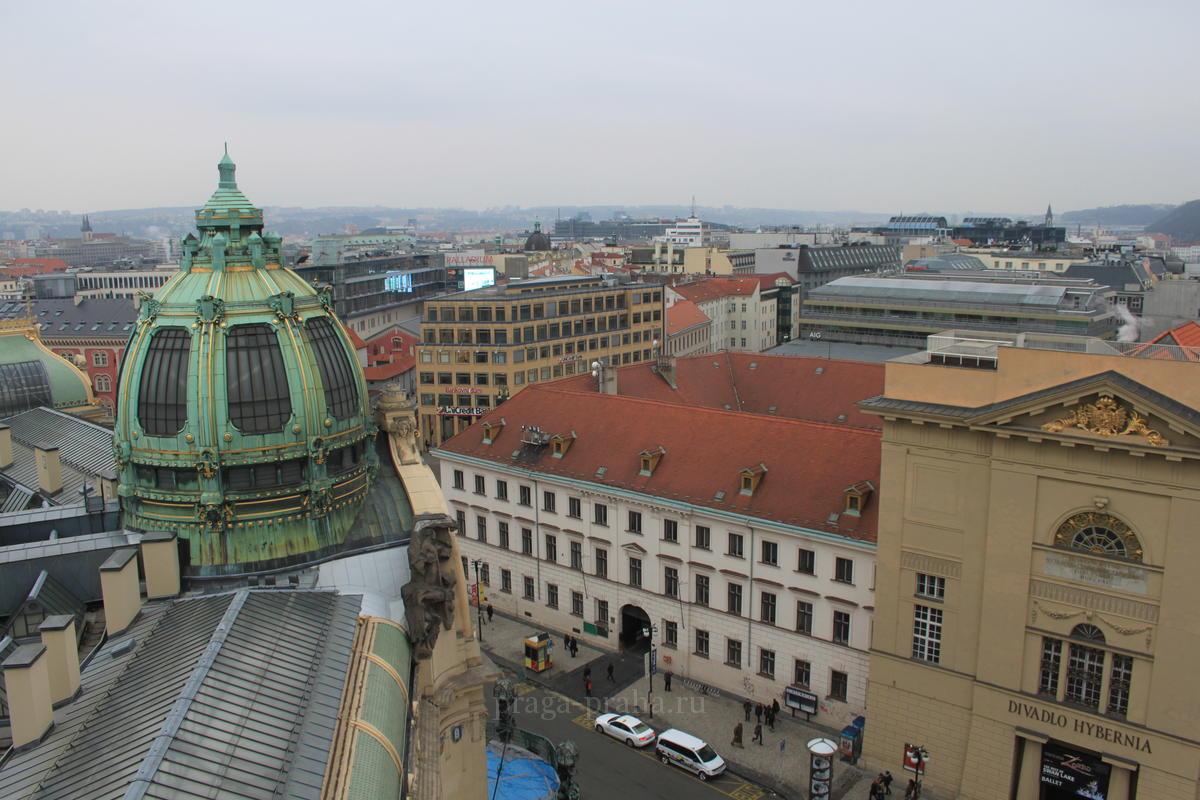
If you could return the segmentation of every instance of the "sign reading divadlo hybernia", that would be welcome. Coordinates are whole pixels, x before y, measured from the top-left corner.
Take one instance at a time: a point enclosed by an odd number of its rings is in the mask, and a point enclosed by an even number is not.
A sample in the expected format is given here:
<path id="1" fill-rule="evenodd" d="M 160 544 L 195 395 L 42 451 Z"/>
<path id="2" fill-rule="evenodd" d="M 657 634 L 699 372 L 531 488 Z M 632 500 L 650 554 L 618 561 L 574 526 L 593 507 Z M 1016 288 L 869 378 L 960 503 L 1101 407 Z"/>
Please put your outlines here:
<path id="1" fill-rule="evenodd" d="M 1053 742 L 1043 744 L 1040 777 L 1042 789 L 1041 797 L 1047 800 L 1076 800 L 1081 797 L 1087 800 L 1107 800 L 1111 767 L 1095 755 L 1076 752 Z"/>

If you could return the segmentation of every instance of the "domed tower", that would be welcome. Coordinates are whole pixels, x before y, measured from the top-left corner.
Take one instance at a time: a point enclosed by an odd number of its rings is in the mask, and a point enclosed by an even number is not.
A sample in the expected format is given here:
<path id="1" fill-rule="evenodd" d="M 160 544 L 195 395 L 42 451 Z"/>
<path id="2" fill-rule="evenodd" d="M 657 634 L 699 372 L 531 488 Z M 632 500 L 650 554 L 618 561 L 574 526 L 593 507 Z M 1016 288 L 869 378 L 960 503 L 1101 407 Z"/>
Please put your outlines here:
<path id="1" fill-rule="evenodd" d="M 329 291 L 316 291 L 297 274 L 281 266 L 280 237 L 263 231 L 263 214 L 237 189 L 234 164 L 226 152 L 219 164 L 219 187 L 195 216 L 200 238 L 190 233 L 182 240 L 181 270 L 143 304 L 121 366 L 114 441 L 125 525 L 133 529 L 174 531 L 187 542 L 188 570 L 194 576 L 231 576 L 305 564 L 340 551 L 378 469 L 365 381 L 348 336 L 333 312 Z"/>
<path id="2" fill-rule="evenodd" d="M 552 246 L 549 238 L 541 229 L 540 222 L 534 222 L 534 231 L 528 236 L 524 246 L 524 252 L 540 252 L 552 250 Z"/>

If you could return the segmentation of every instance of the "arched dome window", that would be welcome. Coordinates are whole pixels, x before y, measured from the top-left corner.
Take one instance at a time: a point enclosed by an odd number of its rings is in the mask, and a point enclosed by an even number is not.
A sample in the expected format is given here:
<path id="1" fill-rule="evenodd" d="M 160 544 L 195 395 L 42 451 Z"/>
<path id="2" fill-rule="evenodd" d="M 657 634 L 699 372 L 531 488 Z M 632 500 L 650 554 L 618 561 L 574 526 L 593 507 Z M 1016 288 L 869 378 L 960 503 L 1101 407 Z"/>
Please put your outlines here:
<path id="1" fill-rule="evenodd" d="M 1061 546 L 1097 555 L 1141 561 L 1143 556 L 1143 550 L 1137 537 L 1126 524 L 1112 515 L 1094 512 L 1085 512 L 1072 516 L 1061 524 L 1055 535 L 1055 544 Z"/>
<path id="2" fill-rule="evenodd" d="M 1097 626 L 1086 623 L 1082 623 L 1073 628 L 1071 634 L 1071 638 L 1080 639 L 1095 643 L 1101 644 L 1105 643 L 1105 637 L 1103 633 Z"/>
<path id="3" fill-rule="evenodd" d="M 282 354 L 275 331 L 268 324 L 248 324 L 231 327 L 227 336 L 226 358 L 226 371 L 229 420 L 243 434 L 264 434 L 280 431 L 292 414 L 289 388 Z"/>
<path id="4" fill-rule="evenodd" d="M 307 321 L 304 326 L 305 334 L 316 359 L 321 376 L 327 412 L 336 419 L 343 419 L 356 415 L 359 405 L 358 384 L 345 350 L 331 320 L 324 317 L 315 317 Z"/>
<path id="5" fill-rule="evenodd" d="M 158 329 L 151 338 L 142 369 L 138 400 L 138 420 L 144 431 L 152 436 L 175 436 L 181 431 L 187 419 L 187 405 L 186 390 L 191 338 L 188 328 L 171 326 Z"/>

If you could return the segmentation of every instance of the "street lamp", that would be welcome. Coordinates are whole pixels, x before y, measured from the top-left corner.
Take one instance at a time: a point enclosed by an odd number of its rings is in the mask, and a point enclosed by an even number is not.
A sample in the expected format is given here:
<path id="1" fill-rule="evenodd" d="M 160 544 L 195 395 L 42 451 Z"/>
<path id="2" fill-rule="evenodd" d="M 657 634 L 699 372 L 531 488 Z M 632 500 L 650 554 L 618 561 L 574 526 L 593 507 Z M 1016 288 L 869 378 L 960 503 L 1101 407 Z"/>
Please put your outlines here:
<path id="1" fill-rule="evenodd" d="M 648 689 L 648 712 L 649 718 L 653 719 L 654 715 L 653 710 L 653 676 L 656 665 L 654 642 L 654 637 L 658 632 L 658 626 L 652 623 L 650 626 L 641 628 L 643 635 L 649 638 L 648 666 L 647 671 L 649 680 Z"/>
<path id="2" fill-rule="evenodd" d="M 475 572 L 475 596 L 477 609 L 478 637 L 479 642 L 482 643 L 482 602 L 481 587 L 479 579 L 480 567 L 482 562 L 479 558 L 472 561 Z"/>

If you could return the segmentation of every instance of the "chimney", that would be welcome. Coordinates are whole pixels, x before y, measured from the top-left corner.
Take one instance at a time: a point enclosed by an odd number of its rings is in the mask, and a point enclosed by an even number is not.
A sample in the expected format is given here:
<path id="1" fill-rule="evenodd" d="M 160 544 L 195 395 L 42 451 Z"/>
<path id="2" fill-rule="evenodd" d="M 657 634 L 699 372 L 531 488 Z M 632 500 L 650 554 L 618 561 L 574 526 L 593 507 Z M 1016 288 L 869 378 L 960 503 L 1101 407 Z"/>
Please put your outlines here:
<path id="1" fill-rule="evenodd" d="M 140 597 L 137 566 L 137 548 L 125 548 L 114 551 L 100 568 L 102 599 L 106 621 L 106 629 L 109 636 L 119 634 L 128 628 L 137 616 L 140 609 Z"/>
<path id="2" fill-rule="evenodd" d="M 150 532 L 142 536 L 140 545 L 145 575 L 147 600 L 174 597 L 180 593 L 180 569 L 177 534 L 173 532 Z"/>
<path id="3" fill-rule="evenodd" d="M 39 627 L 42 643 L 46 649 L 46 659 L 48 666 L 50 699 L 54 707 L 63 704 L 77 696 L 80 690 L 80 668 L 74 616 L 69 614 L 48 616 Z"/>
<path id="4" fill-rule="evenodd" d="M 12 465 L 13 461 L 12 446 L 12 434 L 10 426 L 6 424 L 0 424 L 0 469 L 6 468 Z"/>
<path id="5" fill-rule="evenodd" d="M 35 445 L 35 456 L 39 491 L 50 496 L 56 495 L 62 488 L 62 477 L 59 447 L 43 444 Z"/>
<path id="6" fill-rule="evenodd" d="M 53 723 L 53 714 L 46 648 L 41 642 L 21 645 L 3 662 L 3 667 L 10 714 L 12 746 L 16 751 L 36 745 L 49 730 Z"/>

